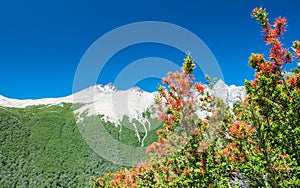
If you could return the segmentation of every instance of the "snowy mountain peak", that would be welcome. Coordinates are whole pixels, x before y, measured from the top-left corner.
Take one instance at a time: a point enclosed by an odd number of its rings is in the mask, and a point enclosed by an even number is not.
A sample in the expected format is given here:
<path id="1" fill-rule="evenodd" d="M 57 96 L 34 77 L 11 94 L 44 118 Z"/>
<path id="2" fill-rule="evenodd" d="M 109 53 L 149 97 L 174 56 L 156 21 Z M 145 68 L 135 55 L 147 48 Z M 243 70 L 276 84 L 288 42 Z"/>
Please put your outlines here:
<path id="1" fill-rule="evenodd" d="M 108 84 L 104 86 L 104 89 L 107 91 L 113 92 L 118 90 L 117 89 L 116 86 L 111 83 L 108 83 Z"/>
<path id="2" fill-rule="evenodd" d="M 144 91 L 137 86 L 127 90 L 119 90 L 111 83 L 105 85 L 95 85 L 83 90 L 68 96 L 60 98 L 48 98 L 33 100 L 29 99 L 25 100 L 11 99 L 0 95 L 0 106 L 13 107 L 18 107 L 20 108 L 35 105 L 51 105 L 60 104 L 64 102 L 69 103 L 82 103 L 83 105 L 76 113 L 88 112 L 88 115 L 100 114 L 104 115 L 105 119 L 115 123 L 117 123 L 121 121 L 125 115 L 131 119 L 135 118 L 136 119 L 141 120 L 141 114 L 154 105 L 154 96 L 156 92 L 151 93 Z M 237 101 L 246 96 L 245 90 L 243 86 L 227 85 L 220 79 L 215 85 L 212 90 L 206 89 L 213 94 L 221 98 L 231 106 Z"/>
<path id="3" fill-rule="evenodd" d="M 214 86 L 213 89 L 212 93 L 217 96 L 221 98 L 225 101 L 231 106 L 236 102 L 240 100 L 240 98 L 245 98 L 246 96 L 246 94 L 244 86 L 238 86 L 232 85 L 228 86 L 223 80 L 218 80 Z"/>
<path id="4" fill-rule="evenodd" d="M 116 85 L 115 87 L 112 83 L 109 83 L 105 85 L 99 84 L 92 87 L 96 93 L 97 92 L 112 93 L 116 91 L 117 91 Z"/>
<path id="5" fill-rule="evenodd" d="M 140 88 L 136 86 L 135 86 L 129 90 L 132 92 L 135 92 L 142 93 L 145 91 Z"/>
<path id="6" fill-rule="evenodd" d="M 226 87 L 227 86 L 223 80 L 222 79 L 218 80 L 215 84 L 214 87 Z"/>

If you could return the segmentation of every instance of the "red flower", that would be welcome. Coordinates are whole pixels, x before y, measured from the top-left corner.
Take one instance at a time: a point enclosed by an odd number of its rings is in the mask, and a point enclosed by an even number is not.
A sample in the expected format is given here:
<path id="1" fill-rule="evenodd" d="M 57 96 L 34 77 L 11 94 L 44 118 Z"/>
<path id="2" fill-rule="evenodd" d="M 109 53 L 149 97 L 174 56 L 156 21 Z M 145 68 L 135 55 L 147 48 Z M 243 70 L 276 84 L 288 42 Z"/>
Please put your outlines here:
<path id="1" fill-rule="evenodd" d="M 165 173 L 167 170 L 168 170 L 166 166 L 163 166 L 162 169 Z"/>
<path id="2" fill-rule="evenodd" d="M 196 84 L 195 84 L 198 91 L 198 92 L 203 93 L 205 88 L 204 86 L 197 82 Z"/>
<path id="3" fill-rule="evenodd" d="M 282 168 L 280 166 L 276 166 L 275 169 L 277 171 L 278 171 Z"/>
<path id="4" fill-rule="evenodd" d="M 287 80 L 287 84 L 288 82 L 294 89 L 296 87 L 297 90 L 297 83 L 298 85 L 299 83 L 298 88 L 300 84 L 300 73 L 298 73 L 298 74 L 294 76 Z"/>
<path id="5" fill-rule="evenodd" d="M 260 152 L 260 149 L 257 147 L 255 147 L 254 150 L 256 153 Z"/>
<path id="6" fill-rule="evenodd" d="M 197 136 L 198 136 L 199 132 L 199 130 L 197 129 L 194 130 L 194 135 Z"/>
<path id="7" fill-rule="evenodd" d="M 222 151 L 222 156 L 226 157 L 226 155 L 227 157 L 229 153 L 227 148 Z"/>
<path id="8" fill-rule="evenodd" d="M 265 63 L 260 65 L 259 67 L 264 74 L 268 74 L 272 72 L 273 71 L 275 67 L 273 63 L 269 62 L 267 62 Z"/>
<path id="9" fill-rule="evenodd" d="M 252 12 L 253 15 L 256 15 L 260 9 L 257 7 L 253 9 Z"/>
<path id="10" fill-rule="evenodd" d="M 257 83 L 257 79 L 254 79 L 252 84 L 254 85 L 252 86 L 257 86 L 258 84 Z"/>
<path id="11" fill-rule="evenodd" d="M 165 118 L 165 114 L 163 113 L 161 113 L 158 118 L 158 119 L 160 122 Z"/>
<path id="12" fill-rule="evenodd" d="M 162 81 L 162 83 L 167 84 L 171 83 L 170 82 L 170 80 L 168 78 L 164 77 Z"/>
<path id="13" fill-rule="evenodd" d="M 164 129 L 160 129 L 158 130 L 157 131 L 158 136 L 159 135 L 166 132 L 166 130 Z"/>
<path id="14" fill-rule="evenodd" d="M 296 57 L 299 58 L 300 58 L 300 41 L 294 41 L 293 43 L 293 47 L 296 54 Z"/>
<path id="15" fill-rule="evenodd" d="M 274 27 L 278 27 L 277 28 L 279 27 L 286 26 L 287 21 L 286 18 L 278 18 L 275 20 Z"/>

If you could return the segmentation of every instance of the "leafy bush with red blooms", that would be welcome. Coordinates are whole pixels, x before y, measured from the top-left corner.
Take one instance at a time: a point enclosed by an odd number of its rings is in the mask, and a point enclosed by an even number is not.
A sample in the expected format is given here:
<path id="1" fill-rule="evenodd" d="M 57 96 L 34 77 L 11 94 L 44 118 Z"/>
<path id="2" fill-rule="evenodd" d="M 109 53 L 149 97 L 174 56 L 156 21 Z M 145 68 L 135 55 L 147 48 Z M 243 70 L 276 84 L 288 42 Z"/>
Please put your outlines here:
<path id="1" fill-rule="evenodd" d="M 205 90 L 204 85 L 194 81 L 193 72 L 195 65 L 191 55 L 187 54 L 183 64 L 181 72 L 169 73 L 167 77 L 162 80 L 164 85 L 158 88 L 158 95 L 155 99 L 160 120 L 164 121 L 163 129 L 156 131 L 159 136 L 158 141 L 149 146 L 147 150 L 151 158 L 138 166 L 128 170 L 124 169 L 114 173 L 109 173 L 97 179 L 93 179 L 95 187 L 300 187 L 300 77 L 299 68 L 290 73 L 286 73 L 283 68 L 285 64 L 292 63 L 295 59 L 300 58 L 300 41 L 293 42 L 293 53 L 283 47 L 281 40 L 286 29 L 287 24 L 286 18 L 277 18 L 273 24 L 269 23 L 266 10 L 262 8 L 255 8 L 251 15 L 259 22 L 263 32 L 263 38 L 270 49 L 269 56 L 265 58 L 263 54 L 252 54 L 249 59 L 249 64 L 255 71 L 255 80 L 245 82 L 247 97 L 231 109 L 227 107 L 225 103 Z M 213 82 L 208 79 L 208 86 L 212 86 Z"/>
<path id="2" fill-rule="evenodd" d="M 276 18 L 273 24 L 269 23 L 266 10 L 261 7 L 253 10 L 251 15 L 259 22 L 263 32 L 263 38 L 270 49 L 269 55 L 266 59 L 262 54 L 252 54 L 249 59 L 249 65 L 255 69 L 256 77 L 253 82 L 247 81 L 245 83 L 247 97 L 243 107 L 238 107 L 242 113 L 240 119 L 251 125 L 253 132 L 250 139 L 245 146 L 245 151 L 248 157 L 245 163 L 239 165 L 241 172 L 247 181 L 253 186 L 268 187 L 294 187 L 300 185 L 300 173 L 299 169 L 300 163 L 300 102 L 300 78 L 299 73 L 286 73 L 283 68 L 285 64 L 290 63 L 295 59 L 299 57 L 299 41 L 293 42 L 294 55 L 287 49 L 283 48 L 281 41 L 287 26 L 287 20 L 284 18 Z"/>

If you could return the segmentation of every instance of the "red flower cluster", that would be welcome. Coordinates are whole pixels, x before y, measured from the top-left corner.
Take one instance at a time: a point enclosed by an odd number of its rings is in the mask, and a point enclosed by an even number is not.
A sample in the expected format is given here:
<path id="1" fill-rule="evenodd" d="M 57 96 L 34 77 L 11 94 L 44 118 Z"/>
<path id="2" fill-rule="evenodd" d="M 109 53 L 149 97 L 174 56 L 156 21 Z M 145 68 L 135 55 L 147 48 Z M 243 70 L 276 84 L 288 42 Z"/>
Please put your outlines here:
<path id="1" fill-rule="evenodd" d="M 272 73 L 275 67 L 274 63 L 271 62 L 267 62 L 262 64 L 260 66 L 259 64 L 259 68 L 264 74 L 268 74 Z"/>
<path id="2" fill-rule="evenodd" d="M 233 123 L 230 129 L 229 128 L 229 133 L 234 137 L 238 138 L 240 137 L 244 137 L 250 134 L 253 130 L 247 123 L 238 121 L 234 123 Z"/>
<path id="3" fill-rule="evenodd" d="M 285 31 L 286 33 L 287 22 L 286 18 L 276 18 L 276 19 L 273 25 L 272 25 L 268 22 L 266 10 L 261 8 L 255 8 L 252 12 L 252 17 L 256 18 L 260 23 L 262 27 L 263 31 L 264 39 L 265 40 L 267 45 L 271 45 L 271 48 L 269 57 L 271 61 L 273 61 L 276 66 L 272 68 L 280 70 L 284 64 L 288 63 L 286 62 L 291 62 L 291 54 L 287 51 L 289 50 L 284 49 L 280 41 L 280 37 L 282 37 L 284 33 Z M 250 59 L 250 66 L 256 68 L 257 63 L 253 62 L 255 59 Z M 267 73 L 269 73 L 273 70 L 268 70 Z M 259 59 L 258 60 L 262 61 L 263 60 Z"/>
<path id="4" fill-rule="evenodd" d="M 197 82 L 195 85 L 198 91 L 198 92 L 203 93 L 205 88 L 204 86 Z"/>
<path id="5" fill-rule="evenodd" d="M 299 58 L 300 58 L 300 41 L 296 40 L 298 41 L 294 41 L 293 43 L 293 47 L 296 54 L 296 57 Z"/>
<path id="6" fill-rule="evenodd" d="M 298 74 L 292 77 L 288 80 L 287 79 L 287 83 L 288 83 L 294 88 L 296 88 L 296 90 L 299 90 L 300 86 L 300 73 L 298 73 Z"/>
<path id="7" fill-rule="evenodd" d="M 153 143 L 149 146 L 148 147 L 146 151 L 146 153 L 154 153 L 159 156 L 163 156 L 167 153 L 166 152 L 168 146 L 168 142 L 167 140 L 163 138 L 159 138 L 158 141 Z"/>

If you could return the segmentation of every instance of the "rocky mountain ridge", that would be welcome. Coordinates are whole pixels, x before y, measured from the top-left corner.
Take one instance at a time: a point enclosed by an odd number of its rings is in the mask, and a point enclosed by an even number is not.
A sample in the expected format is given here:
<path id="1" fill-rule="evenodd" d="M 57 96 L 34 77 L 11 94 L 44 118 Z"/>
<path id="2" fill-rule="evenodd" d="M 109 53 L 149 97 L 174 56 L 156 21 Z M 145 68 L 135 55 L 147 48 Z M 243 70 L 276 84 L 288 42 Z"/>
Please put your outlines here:
<path id="1" fill-rule="evenodd" d="M 95 85 L 73 94 L 65 97 L 57 98 L 46 98 L 33 100 L 29 99 L 22 100 L 16 99 L 11 99 L 0 95 L 0 106 L 7 107 L 13 107 L 22 108 L 35 105 L 55 105 L 63 103 L 79 103 L 83 104 L 81 108 L 77 109 L 74 113 L 80 113 L 85 112 L 89 115 L 101 114 L 104 115 L 104 119 L 115 123 L 119 123 L 125 115 L 132 119 L 142 120 L 142 113 L 154 105 L 154 96 L 158 92 L 147 92 L 137 87 L 134 87 L 127 90 L 119 90 L 112 84 L 110 83 L 106 85 Z M 221 98 L 231 106 L 235 102 L 246 96 L 244 86 L 226 85 L 221 79 L 214 85 L 212 93 Z"/>

